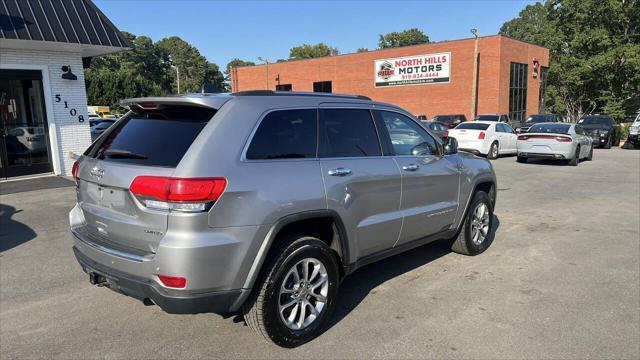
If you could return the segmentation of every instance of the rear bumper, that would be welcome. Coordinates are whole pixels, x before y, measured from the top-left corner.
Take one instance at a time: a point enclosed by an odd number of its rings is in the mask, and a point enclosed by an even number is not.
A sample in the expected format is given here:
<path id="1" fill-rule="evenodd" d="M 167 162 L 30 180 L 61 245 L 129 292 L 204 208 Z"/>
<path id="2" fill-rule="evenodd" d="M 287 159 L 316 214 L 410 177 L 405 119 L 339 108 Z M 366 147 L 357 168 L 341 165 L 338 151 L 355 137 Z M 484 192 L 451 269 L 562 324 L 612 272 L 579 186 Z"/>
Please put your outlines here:
<path id="1" fill-rule="evenodd" d="M 554 159 L 558 160 L 567 159 L 566 155 L 561 154 L 543 153 L 537 153 L 519 152 L 518 155 L 520 157 L 529 158 L 550 159 Z"/>
<path id="2" fill-rule="evenodd" d="M 227 313 L 242 293 L 242 290 L 237 290 L 192 294 L 184 294 L 164 288 L 152 280 L 125 273 L 98 263 L 83 254 L 74 245 L 73 250 L 76 258 L 83 270 L 88 274 L 94 273 L 102 277 L 104 282 L 100 284 L 120 293 L 144 301 L 151 301 L 168 313 L 175 314 L 189 314 L 206 312 Z"/>

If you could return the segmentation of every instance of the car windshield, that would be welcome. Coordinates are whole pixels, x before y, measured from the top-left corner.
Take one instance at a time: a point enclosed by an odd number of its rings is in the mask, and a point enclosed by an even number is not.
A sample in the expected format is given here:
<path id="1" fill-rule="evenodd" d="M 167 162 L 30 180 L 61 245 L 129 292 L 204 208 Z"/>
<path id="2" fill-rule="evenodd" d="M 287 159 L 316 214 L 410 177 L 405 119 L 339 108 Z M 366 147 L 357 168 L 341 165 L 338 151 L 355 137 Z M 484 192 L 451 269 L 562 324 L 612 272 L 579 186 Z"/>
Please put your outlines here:
<path id="1" fill-rule="evenodd" d="M 455 129 L 470 130 L 487 130 L 489 126 L 489 124 L 476 123 L 470 122 L 466 122 L 468 123 L 463 123 L 457 126 Z"/>
<path id="2" fill-rule="evenodd" d="M 546 115 L 531 115 L 526 119 L 525 123 L 531 124 L 544 122 L 549 121 L 546 119 L 550 116 Z"/>
<path id="3" fill-rule="evenodd" d="M 567 124 L 549 123 L 539 124 L 534 125 L 530 128 L 529 133 L 545 133 L 564 134 L 568 134 L 571 125 Z"/>
<path id="4" fill-rule="evenodd" d="M 453 117 L 448 115 L 438 115 L 434 117 L 433 121 L 443 122 L 444 123 L 449 123 L 454 121 Z"/>
<path id="5" fill-rule="evenodd" d="M 584 126 L 589 126 L 610 127 L 612 124 L 612 119 L 608 117 L 600 116 L 588 116 L 581 118 L 578 122 L 578 124 L 580 124 Z"/>
<path id="6" fill-rule="evenodd" d="M 476 122 L 477 121 L 499 121 L 499 119 L 500 115 L 479 115 L 475 117 Z"/>

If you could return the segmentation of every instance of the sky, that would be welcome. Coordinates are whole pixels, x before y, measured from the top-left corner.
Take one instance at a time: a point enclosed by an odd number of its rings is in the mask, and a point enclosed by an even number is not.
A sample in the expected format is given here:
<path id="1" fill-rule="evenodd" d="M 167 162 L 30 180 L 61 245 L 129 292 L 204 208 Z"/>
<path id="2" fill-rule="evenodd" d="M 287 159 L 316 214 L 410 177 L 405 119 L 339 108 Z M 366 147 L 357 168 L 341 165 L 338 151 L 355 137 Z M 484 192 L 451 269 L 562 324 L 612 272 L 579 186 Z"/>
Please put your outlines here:
<path id="1" fill-rule="evenodd" d="M 434 1 L 398 1 L 388 0 L 366 1 L 289 1 L 139 0 L 93 0 L 96 4 L 120 30 L 151 37 L 155 41 L 170 36 L 177 35 L 196 47 L 210 61 L 224 68 L 231 59 L 236 58 L 259 63 L 258 57 L 265 58 L 271 62 L 288 58 L 290 48 L 304 43 L 313 44 L 323 42 L 330 46 L 338 48 L 341 53 L 355 52 L 360 47 L 375 49 L 380 34 L 418 27 L 433 41 L 451 40 L 471 37 L 470 28 L 477 28 L 480 36 L 497 34 L 501 25 L 516 16 L 527 4 L 536 2 L 529 0 L 476 1 L 466 0 Z"/>

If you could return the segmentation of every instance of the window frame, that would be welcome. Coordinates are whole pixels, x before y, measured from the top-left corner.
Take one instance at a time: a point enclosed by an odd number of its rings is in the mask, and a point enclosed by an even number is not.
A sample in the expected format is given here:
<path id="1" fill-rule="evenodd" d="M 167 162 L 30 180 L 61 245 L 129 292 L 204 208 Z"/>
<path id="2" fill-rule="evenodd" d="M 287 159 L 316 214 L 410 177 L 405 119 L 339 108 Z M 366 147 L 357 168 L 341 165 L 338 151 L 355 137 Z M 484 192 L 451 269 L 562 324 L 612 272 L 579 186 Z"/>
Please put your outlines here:
<path id="1" fill-rule="evenodd" d="M 269 109 L 263 112 L 259 117 L 259 119 L 247 139 L 241 153 L 240 162 L 280 162 L 287 161 L 291 162 L 302 161 L 318 161 L 319 159 L 318 155 L 319 149 L 319 108 L 316 106 L 295 106 L 297 107 L 275 108 Z M 305 158 L 294 158 L 272 159 L 248 159 L 246 156 L 249 148 L 259 128 L 264 120 L 270 113 L 278 111 L 286 111 L 289 110 L 316 110 L 316 146 L 315 157 Z"/>
<path id="2" fill-rule="evenodd" d="M 444 156 L 443 143 L 427 129 L 415 121 L 413 117 L 405 113 L 393 109 L 377 108 L 372 111 L 374 115 L 377 125 L 382 129 L 383 135 L 379 134 L 379 136 L 384 136 L 385 140 L 383 141 L 387 144 L 388 152 L 383 151 L 383 156 L 391 156 L 403 158 L 418 158 L 435 157 L 440 158 Z M 435 142 L 438 150 L 438 155 L 399 155 L 395 153 L 389 132 L 380 113 L 382 111 L 395 113 L 404 116 L 414 123 L 419 128 L 418 132 L 421 130 Z M 381 138 L 380 140 L 381 144 L 383 143 Z"/>

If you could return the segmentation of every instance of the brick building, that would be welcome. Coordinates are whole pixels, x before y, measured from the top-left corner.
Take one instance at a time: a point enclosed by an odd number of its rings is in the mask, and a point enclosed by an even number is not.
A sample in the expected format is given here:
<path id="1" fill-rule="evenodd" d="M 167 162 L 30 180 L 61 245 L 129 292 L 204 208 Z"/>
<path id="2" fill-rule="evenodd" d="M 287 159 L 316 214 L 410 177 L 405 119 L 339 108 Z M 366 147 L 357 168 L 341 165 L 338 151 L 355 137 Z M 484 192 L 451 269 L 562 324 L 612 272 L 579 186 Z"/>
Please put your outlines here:
<path id="1" fill-rule="evenodd" d="M 42 174 L 70 175 L 74 160 L 69 155 L 82 153 L 91 144 L 84 74 L 84 68 L 88 66 L 92 57 L 123 51 L 133 46 L 90 0 L 66 1 L 14 0 L 0 0 L 0 181 L 9 178 Z"/>
<path id="2" fill-rule="evenodd" d="M 509 113 L 512 119 L 519 120 L 527 115 L 543 111 L 544 84 L 549 61 L 549 49 L 497 35 L 477 38 L 477 89 L 475 93 L 475 110 L 473 105 L 474 53 L 475 42 L 473 38 L 312 59 L 236 68 L 232 70 L 232 91 L 256 90 L 261 89 L 346 93 L 368 96 L 375 100 L 396 104 L 417 115 L 425 115 L 430 118 L 439 114 L 464 114 L 471 120 L 475 114 L 492 113 Z"/>

